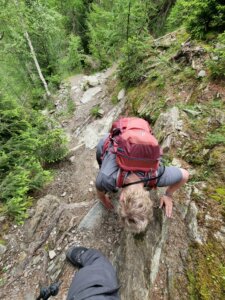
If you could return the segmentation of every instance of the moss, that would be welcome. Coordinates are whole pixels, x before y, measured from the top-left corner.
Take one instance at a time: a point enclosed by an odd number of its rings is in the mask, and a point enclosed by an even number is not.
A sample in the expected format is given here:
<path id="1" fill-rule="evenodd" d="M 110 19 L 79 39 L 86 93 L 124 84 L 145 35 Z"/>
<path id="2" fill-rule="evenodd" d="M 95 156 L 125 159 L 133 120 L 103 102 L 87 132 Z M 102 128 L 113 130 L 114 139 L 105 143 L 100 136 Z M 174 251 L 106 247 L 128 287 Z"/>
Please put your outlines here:
<path id="1" fill-rule="evenodd" d="M 215 178 L 214 173 L 211 173 L 211 175 L 208 180 L 210 182 L 209 183 L 204 191 L 205 194 L 208 200 L 207 199 L 208 203 L 210 201 L 211 202 L 210 206 L 214 215 L 216 215 L 217 218 L 219 214 L 223 216 L 225 219 L 225 187 L 223 179 L 220 177 Z M 216 228 L 217 230 L 219 229 L 217 228 Z"/>
<path id="2" fill-rule="evenodd" d="M 224 125 L 218 128 L 214 131 L 209 133 L 206 138 L 206 145 L 212 147 L 219 144 L 225 145 L 225 127 Z"/>
<path id="3" fill-rule="evenodd" d="M 224 299 L 225 287 L 225 265 L 224 267 L 225 256 L 223 247 L 216 241 L 212 238 L 207 241 L 207 243 L 201 246 L 197 246 L 196 248 L 192 247 L 190 255 L 189 267 L 187 272 L 187 276 L 189 280 L 189 291 L 190 299 L 208 300 L 215 299 L 220 300 Z"/>
<path id="4" fill-rule="evenodd" d="M 6 245 L 6 244 L 5 240 L 0 239 L 0 245 Z"/>
<path id="5" fill-rule="evenodd" d="M 112 104 L 116 105 L 118 102 L 118 101 L 117 97 L 120 90 L 124 88 L 124 86 L 122 82 L 120 82 L 117 80 L 111 77 L 107 82 L 107 91 L 111 97 L 111 100 Z"/>
<path id="6" fill-rule="evenodd" d="M 145 240 L 146 234 L 145 232 L 142 232 L 138 234 L 134 234 L 134 239 L 135 243 L 143 242 Z"/>
<path id="7" fill-rule="evenodd" d="M 195 165 L 199 165 L 206 164 L 206 159 L 207 159 L 203 154 L 203 146 L 200 140 L 196 141 L 189 141 L 189 143 L 186 143 L 185 148 L 184 146 L 180 152 L 179 150 L 179 153 L 187 162 L 192 164 Z"/>
<path id="8" fill-rule="evenodd" d="M 212 198 L 218 202 L 218 203 L 222 205 L 225 210 L 225 186 L 220 186 L 222 187 L 217 187 L 211 195 L 211 199 Z"/>
<path id="9" fill-rule="evenodd" d="M 154 124 L 160 113 L 167 107 L 163 88 L 162 86 L 164 85 L 163 81 L 161 82 L 162 77 L 161 76 L 158 82 L 157 80 L 150 82 L 146 82 L 140 86 L 128 91 L 128 105 L 133 114 L 148 120 L 150 124 Z M 158 85 L 162 85 L 160 89 Z"/>

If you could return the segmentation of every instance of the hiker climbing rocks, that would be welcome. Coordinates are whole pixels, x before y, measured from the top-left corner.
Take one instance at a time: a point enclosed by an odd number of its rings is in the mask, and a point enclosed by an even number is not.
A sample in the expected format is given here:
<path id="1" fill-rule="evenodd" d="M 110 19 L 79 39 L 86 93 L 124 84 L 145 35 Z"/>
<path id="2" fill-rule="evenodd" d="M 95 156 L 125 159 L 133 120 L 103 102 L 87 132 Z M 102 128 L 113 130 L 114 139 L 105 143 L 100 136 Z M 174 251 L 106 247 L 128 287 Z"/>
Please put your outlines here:
<path id="1" fill-rule="evenodd" d="M 164 207 L 166 216 L 171 219 L 173 204 L 173 193 L 187 182 L 189 175 L 187 170 L 173 166 L 163 166 L 161 162 L 162 151 L 156 139 L 153 135 L 148 122 L 142 119 L 133 117 L 131 118 L 122 118 L 114 122 L 110 131 L 97 145 L 97 149 L 96 156 L 100 169 L 96 179 L 96 185 L 97 193 L 99 198 L 107 209 L 114 209 L 113 205 L 110 200 L 106 192 L 116 192 L 121 187 L 118 212 L 122 222 L 127 228 L 134 232 L 140 232 L 145 230 L 152 213 L 152 202 L 149 196 L 149 192 L 145 188 L 167 187 L 165 194 L 160 198 L 160 208 Z"/>
<path id="2" fill-rule="evenodd" d="M 120 300 L 118 293 L 119 287 L 115 270 L 109 261 L 100 251 L 93 249 L 88 249 L 84 247 L 71 247 L 68 251 L 66 257 L 75 267 L 79 267 L 80 269 L 74 276 L 67 295 L 67 300 L 74 300 L 72 299 L 81 300 L 87 299 L 98 300 Z"/>

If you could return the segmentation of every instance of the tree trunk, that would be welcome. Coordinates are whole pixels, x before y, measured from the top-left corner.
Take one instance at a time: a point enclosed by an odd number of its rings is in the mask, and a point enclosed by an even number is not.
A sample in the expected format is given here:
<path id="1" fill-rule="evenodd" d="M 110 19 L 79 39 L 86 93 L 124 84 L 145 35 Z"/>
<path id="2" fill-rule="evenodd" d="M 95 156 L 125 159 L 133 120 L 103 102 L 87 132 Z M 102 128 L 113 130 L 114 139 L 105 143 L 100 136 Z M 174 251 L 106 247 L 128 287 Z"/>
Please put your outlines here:
<path id="1" fill-rule="evenodd" d="M 35 53 L 31 40 L 27 31 L 23 20 L 23 16 L 21 12 L 20 14 L 22 27 L 24 32 L 24 36 L 27 41 L 28 45 L 29 46 L 31 55 L 34 62 L 40 79 L 45 89 L 46 93 L 48 97 L 52 95 L 51 94 L 48 88 L 47 82 L 46 81 L 43 75 Z M 14 0 L 15 5 L 19 8 L 19 4 L 18 0 Z"/>
<path id="2" fill-rule="evenodd" d="M 51 96 L 51 94 L 48 88 L 47 82 L 46 81 L 43 75 L 37 59 L 36 54 L 33 47 L 31 40 L 27 31 L 25 31 L 24 35 L 28 43 L 30 49 L 31 55 L 33 59 L 39 76 L 40 80 L 41 80 L 46 92 L 47 96 Z"/>
<path id="3" fill-rule="evenodd" d="M 130 17 L 131 5 L 131 1 L 129 1 L 128 11 L 127 20 L 127 35 L 126 33 L 127 37 L 126 35 L 127 43 L 129 38 L 129 33 L 130 21 Z"/>

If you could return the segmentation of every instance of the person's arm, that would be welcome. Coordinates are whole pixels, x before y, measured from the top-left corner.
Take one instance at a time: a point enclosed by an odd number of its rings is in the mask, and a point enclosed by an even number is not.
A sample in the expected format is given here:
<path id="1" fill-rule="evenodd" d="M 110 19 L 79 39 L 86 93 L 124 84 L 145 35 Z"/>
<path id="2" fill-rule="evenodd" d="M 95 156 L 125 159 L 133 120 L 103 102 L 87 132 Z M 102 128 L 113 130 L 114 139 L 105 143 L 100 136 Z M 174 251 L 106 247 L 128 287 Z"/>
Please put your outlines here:
<path id="1" fill-rule="evenodd" d="M 173 200 L 172 195 L 171 195 L 166 192 L 160 199 L 160 207 L 161 209 L 164 205 L 165 207 L 165 215 L 169 218 L 173 217 L 172 216 L 173 202 Z"/>
<path id="2" fill-rule="evenodd" d="M 189 175 L 188 171 L 184 169 L 180 169 L 182 173 L 182 179 L 177 183 L 167 187 L 167 189 L 164 195 L 161 197 L 160 202 L 160 207 L 161 209 L 164 205 L 165 207 L 165 213 L 168 218 L 170 218 L 172 217 L 173 201 L 173 193 L 176 191 L 188 181 Z"/>
<path id="3" fill-rule="evenodd" d="M 101 190 L 96 189 L 98 197 L 101 201 L 102 203 L 105 207 L 106 208 L 110 210 L 112 210 L 114 207 L 109 197 L 104 191 L 99 191 Z"/>

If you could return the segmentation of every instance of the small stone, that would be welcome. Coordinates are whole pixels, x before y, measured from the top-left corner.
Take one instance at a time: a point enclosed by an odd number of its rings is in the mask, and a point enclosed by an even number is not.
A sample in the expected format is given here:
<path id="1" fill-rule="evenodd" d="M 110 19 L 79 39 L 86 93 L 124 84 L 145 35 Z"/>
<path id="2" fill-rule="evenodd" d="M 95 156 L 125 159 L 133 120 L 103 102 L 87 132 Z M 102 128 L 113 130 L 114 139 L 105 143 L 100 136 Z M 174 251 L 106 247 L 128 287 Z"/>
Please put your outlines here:
<path id="1" fill-rule="evenodd" d="M 90 185 L 93 186 L 94 184 L 94 182 L 92 181 L 90 181 Z"/>
<path id="2" fill-rule="evenodd" d="M 61 197 L 65 197 L 67 193 L 65 192 L 64 191 L 61 195 Z"/>
<path id="3" fill-rule="evenodd" d="M 174 158 L 173 157 L 172 164 L 174 166 L 181 167 L 182 165 L 180 161 L 178 160 L 180 159 Z"/>
<path id="4" fill-rule="evenodd" d="M 118 101 L 121 101 L 125 96 L 125 89 L 121 89 L 123 90 L 119 90 L 121 91 L 119 92 L 117 97 Z"/>
<path id="5" fill-rule="evenodd" d="M 206 71 L 205 70 L 201 70 L 198 74 L 198 77 L 202 77 L 200 78 L 206 77 Z"/>
<path id="6" fill-rule="evenodd" d="M 6 246 L 0 244 L 0 255 L 4 254 L 6 252 L 7 248 Z"/>
<path id="7" fill-rule="evenodd" d="M 208 154 L 210 150 L 208 149 L 203 149 L 202 153 L 203 155 L 204 156 Z"/>
<path id="8" fill-rule="evenodd" d="M 102 108 L 98 110 L 98 114 L 100 118 L 101 117 L 104 115 L 104 110 Z"/>
<path id="9" fill-rule="evenodd" d="M 28 273 L 29 272 L 25 271 L 24 276 L 24 278 L 27 278 L 28 277 Z"/>
<path id="10" fill-rule="evenodd" d="M 89 192 L 92 192 L 93 190 L 93 188 L 89 188 Z"/>
<path id="11" fill-rule="evenodd" d="M 0 216 L 0 222 L 2 222 L 6 220 L 6 217 L 4 216 Z"/>
<path id="12" fill-rule="evenodd" d="M 54 250 L 50 250 L 52 251 L 49 251 L 49 258 L 52 260 L 56 255 L 55 251 Z"/>
<path id="13" fill-rule="evenodd" d="M 75 162 L 76 158 L 75 156 L 71 156 L 69 159 L 70 162 L 73 163 Z"/>
<path id="14" fill-rule="evenodd" d="M 92 87 L 94 87 L 98 85 L 99 84 L 99 80 L 98 80 L 97 76 L 90 76 L 87 78 L 88 84 Z"/>
<path id="15" fill-rule="evenodd" d="M 41 256 L 37 256 L 35 257 L 34 258 L 32 264 L 33 265 L 37 265 L 41 260 Z"/>

